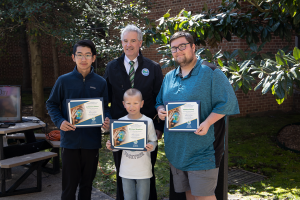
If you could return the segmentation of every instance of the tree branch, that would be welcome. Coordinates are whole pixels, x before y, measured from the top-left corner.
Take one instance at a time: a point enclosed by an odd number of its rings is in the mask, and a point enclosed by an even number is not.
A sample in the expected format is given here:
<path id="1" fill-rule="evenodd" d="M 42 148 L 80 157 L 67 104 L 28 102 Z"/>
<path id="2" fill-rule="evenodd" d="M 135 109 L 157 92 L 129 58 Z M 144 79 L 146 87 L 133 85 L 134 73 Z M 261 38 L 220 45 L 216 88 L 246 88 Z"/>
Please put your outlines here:
<path id="1" fill-rule="evenodd" d="M 271 11 L 271 9 L 263 9 L 259 6 L 262 4 L 258 5 L 255 0 L 254 0 L 254 4 L 251 0 L 246 0 L 247 2 L 254 6 L 261 12 L 262 12 L 266 13 Z"/>

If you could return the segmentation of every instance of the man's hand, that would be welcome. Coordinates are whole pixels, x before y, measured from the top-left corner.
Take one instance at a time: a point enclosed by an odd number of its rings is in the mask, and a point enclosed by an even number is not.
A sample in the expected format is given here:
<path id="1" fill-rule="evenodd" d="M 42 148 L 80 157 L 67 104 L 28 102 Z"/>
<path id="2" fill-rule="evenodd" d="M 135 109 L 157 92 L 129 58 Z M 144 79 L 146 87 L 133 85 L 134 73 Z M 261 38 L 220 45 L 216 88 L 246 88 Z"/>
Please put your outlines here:
<path id="1" fill-rule="evenodd" d="M 210 124 L 206 121 L 205 121 L 201 123 L 199 127 L 194 133 L 198 135 L 206 135 L 208 130 L 210 126 Z"/>
<path id="2" fill-rule="evenodd" d="M 104 128 L 107 132 L 110 128 L 110 119 L 107 117 L 106 117 L 104 122 L 103 123 L 102 128 Z"/>
<path id="3" fill-rule="evenodd" d="M 210 126 L 220 119 L 224 117 L 226 115 L 214 113 L 212 112 L 207 118 L 204 122 L 201 123 L 199 127 L 194 133 L 198 135 L 206 135 L 208 130 L 209 130 Z"/>
<path id="4" fill-rule="evenodd" d="M 106 145 L 107 149 L 112 150 L 111 147 L 111 143 L 109 139 L 106 143 Z"/>
<path id="5" fill-rule="evenodd" d="M 61 130 L 66 131 L 73 131 L 77 128 L 76 127 L 68 122 L 69 121 L 64 120 L 61 125 L 60 128 Z"/>
<path id="6" fill-rule="evenodd" d="M 167 110 L 166 112 L 164 106 L 159 106 L 157 109 L 158 115 L 161 120 L 165 120 L 165 119 L 167 115 Z"/>
<path id="7" fill-rule="evenodd" d="M 153 149 L 153 145 L 149 143 L 145 145 L 147 146 L 146 147 L 147 151 L 151 151 Z"/>
<path id="8" fill-rule="evenodd" d="M 159 130 L 155 130 L 156 132 L 157 138 L 158 140 L 162 138 L 163 132 Z"/>

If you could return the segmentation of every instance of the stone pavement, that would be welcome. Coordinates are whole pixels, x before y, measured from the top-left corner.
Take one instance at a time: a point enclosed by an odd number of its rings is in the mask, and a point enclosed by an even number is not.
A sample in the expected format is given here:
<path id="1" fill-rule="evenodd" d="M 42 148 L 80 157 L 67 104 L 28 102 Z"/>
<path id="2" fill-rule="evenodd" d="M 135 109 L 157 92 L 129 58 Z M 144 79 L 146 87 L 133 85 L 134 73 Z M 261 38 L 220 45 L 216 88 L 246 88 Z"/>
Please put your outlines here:
<path id="1" fill-rule="evenodd" d="M 54 175 L 49 174 L 45 172 L 42 172 L 42 191 L 38 192 L 20 195 L 11 196 L 7 197 L 1 197 L 0 199 L 3 200 L 60 200 L 61 190 L 61 186 L 62 180 L 61 173 Z M 12 168 L 12 179 L 7 180 L 6 183 L 6 188 L 7 190 L 27 169 L 27 168 L 23 166 L 18 166 L 20 167 L 16 167 Z M 27 180 L 26 180 L 20 185 L 18 189 L 32 187 L 36 186 L 36 176 L 35 178 L 36 171 L 35 171 L 30 175 Z M 114 200 L 114 199 L 98 190 L 94 188 L 93 187 L 92 194 L 92 200 Z M 242 199 L 242 196 L 240 196 L 228 195 L 228 200 L 238 200 Z M 168 198 L 163 199 L 168 200 Z M 1 183 L 0 181 L 0 185 L 1 187 Z"/>
<path id="2" fill-rule="evenodd" d="M 61 173 L 54 175 L 53 175 L 43 172 L 42 175 L 42 191 L 40 192 L 31 193 L 27 194 L 4 197 L 0 198 L 2 200 L 60 200 L 61 190 L 61 186 L 62 180 Z M 20 167 L 16 167 L 12 168 L 12 179 L 6 181 L 6 189 L 8 189 L 12 184 L 16 180 L 27 170 L 27 168 L 22 166 L 18 166 Z M 36 185 L 36 176 L 35 178 L 36 171 L 35 171 L 30 175 L 27 180 L 26 180 L 20 185 L 18 189 L 26 188 L 31 187 L 35 187 Z M 114 200 L 114 199 L 94 188 L 93 187 L 92 194 L 92 200 Z"/>

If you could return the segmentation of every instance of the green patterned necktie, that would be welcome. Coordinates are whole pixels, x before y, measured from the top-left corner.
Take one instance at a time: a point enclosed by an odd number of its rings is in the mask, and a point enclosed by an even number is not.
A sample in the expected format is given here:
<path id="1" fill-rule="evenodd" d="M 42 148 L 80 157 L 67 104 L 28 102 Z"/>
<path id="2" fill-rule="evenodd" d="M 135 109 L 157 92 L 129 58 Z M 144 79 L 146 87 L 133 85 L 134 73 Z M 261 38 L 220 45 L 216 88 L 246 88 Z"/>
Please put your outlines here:
<path id="1" fill-rule="evenodd" d="M 129 61 L 130 66 L 129 75 L 132 89 L 134 86 L 134 81 L 135 71 L 133 65 L 134 67 L 134 61 Z"/>

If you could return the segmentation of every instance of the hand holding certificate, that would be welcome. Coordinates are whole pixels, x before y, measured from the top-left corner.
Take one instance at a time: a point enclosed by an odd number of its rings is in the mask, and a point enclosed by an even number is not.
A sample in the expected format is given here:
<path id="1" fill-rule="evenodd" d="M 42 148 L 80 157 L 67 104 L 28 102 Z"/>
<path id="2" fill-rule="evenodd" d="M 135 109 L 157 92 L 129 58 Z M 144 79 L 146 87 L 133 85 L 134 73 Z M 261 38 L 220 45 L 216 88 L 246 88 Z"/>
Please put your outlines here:
<path id="1" fill-rule="evenodd" d="M 146 146 L 147 140 L 147 121 L 135 120 L 125 120 L 123 121 L 119 120 L 111 120 L 111 131 L 110 135 L 111 145 L 113 149 L 118 149 L 137 150 L 144 151 Z"/>
<path id="2" fill-rule="evenodd" d="M 188 131 L 192 132 L 196 130 L 199 126 L 200 122 L 200 101 L 179 101 L 177 102 L 166 102 L 165 105 L 167 113 L 166 122 L 165 124 L 168 131 Z"/>
<path id="3" fill-rule="evenodd" d="M 95 127 L 102 126 L 104 120 L 103 109 L 103 98 L 101 97 L 99 98 L 93 98 L 89 99 L 85 98 L 79 99 L 67 99 L 68 117 L 71 124 L 77 127 Z"/>

